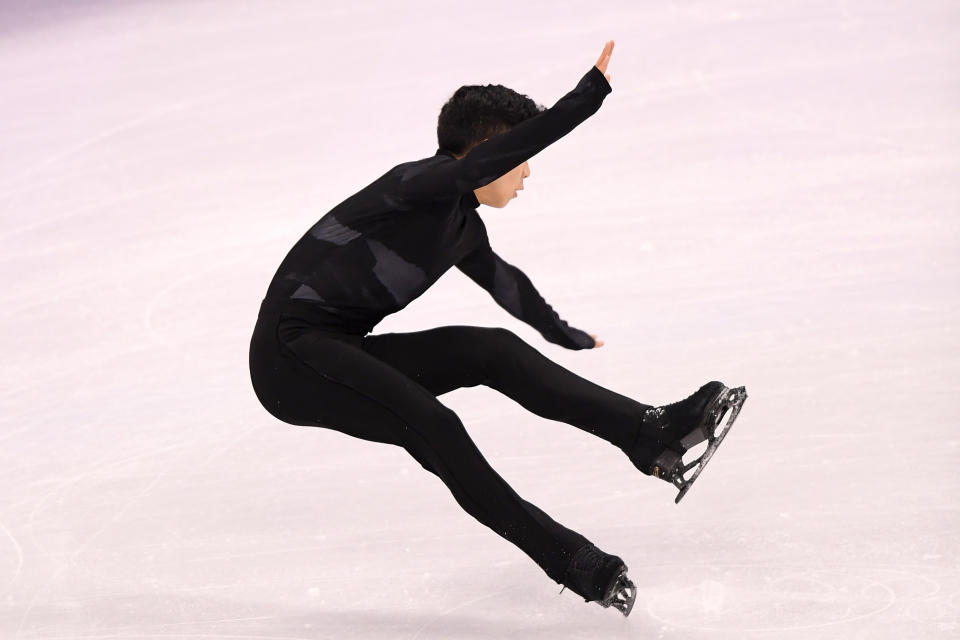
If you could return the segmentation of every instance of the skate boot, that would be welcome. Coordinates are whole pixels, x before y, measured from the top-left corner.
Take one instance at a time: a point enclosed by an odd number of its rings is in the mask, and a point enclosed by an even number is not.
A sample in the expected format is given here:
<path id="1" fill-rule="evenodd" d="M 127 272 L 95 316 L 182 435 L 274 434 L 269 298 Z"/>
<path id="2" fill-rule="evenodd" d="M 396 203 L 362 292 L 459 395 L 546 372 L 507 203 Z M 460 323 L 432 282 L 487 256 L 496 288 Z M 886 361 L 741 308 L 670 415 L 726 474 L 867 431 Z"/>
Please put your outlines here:
<path id="1" fill-rule="evenodd" d="M 725 437 L 737 416 L 747 396 L 744 387 L 730 389 L 717 380 L 704 385 L 696 392 L 682 401 L 659 407 L 652 407 L 646 411 L 637 439 L 628 455 L 633 463 L 643 472 L 671 483 L 680 488 L 676 503 L 684 496 Z M 692 448 L 705 441 L 709 442 L 706 451 L 688 464 L 683 462 L 683 455 Z M 726 424 L 718 432 L 718 426 L 728 411 L 732 412 Z M 693 475 L 688 479 L 683 475 L 695 467 Z"/>
<path id="2" fill-rule="evenodd" d="M 644 474 L 669 481 L 670 477 L 683 466 L 682 455 L 674 450 L 654 441 L 643 446 L 639 442 L 631 452 L 630 457 L 636 467 Z"/>
<path id="3" fill-rule="evenodd" d="M 636 596 L 635 586 L 626 575 L 627 567 L 620 557 L 604 553 L 591 543 L 587 543 L 574 554 L 564 574 L 562 585 L 584 598 L 586 602 L 596 601 L 605 608 L 612 606 L 619 610 L 624 616 L 628 616 L 633 606 Z"/>

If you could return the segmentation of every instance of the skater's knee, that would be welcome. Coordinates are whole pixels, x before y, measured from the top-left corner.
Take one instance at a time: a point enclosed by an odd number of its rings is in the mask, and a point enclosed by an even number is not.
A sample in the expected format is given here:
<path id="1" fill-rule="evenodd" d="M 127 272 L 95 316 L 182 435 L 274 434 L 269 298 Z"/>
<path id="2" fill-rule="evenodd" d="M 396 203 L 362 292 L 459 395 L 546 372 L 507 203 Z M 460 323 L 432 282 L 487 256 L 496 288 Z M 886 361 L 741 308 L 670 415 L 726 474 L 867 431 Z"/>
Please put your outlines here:
<path id="1" fill-rule="evenodd" d="M 475 327 L 471 350 L 472 359 L 475 364 L 483 373 L 483 384 L 489 385 L 502 377 L 504 363 L 513 360 L 512 356 L 520 349 L 523 343 L 522 339 L 513 332 L 505 328 L 497 327 Z"/>
<path id="2" fill-rule="evenodd" d="M 426 455 L 418 449 L 407 447 L 408 453 L 419 463 L 422 468 L 430 473 L 439 477 L 440 475 L 435 462 L 430 460 L 430 456 Z"/>
<path id="3" fill-rule="evenodd" d="M 478 351 L 487 352 L 506 346 L 515 344 L 522 339 L 510 330 L 502 327 L 486 327 L 472 326 L 465 328 L 468 334 L 461 336 L 466 340 L 477 348 Z"/>
<path id="4" fill-rule="evenodd" d="M 459 416 L 448 407 L 438 402 L 436 404 L 417 414 L 412 422 L 403 424 L 404 435 L 422 438 L 429 442 L 437 444 L 446 441 L 451 438 L 457 439 L 466 433 L 465 427 Z"/>
<path id="5" fill-rule="evenodd" d="M 522 339 L 513 332 L 507 329 L 499 327 L 469 327 L 468 333 L 462 335 L 462 355 L 466 361 L 479 368 L 487 379 L 497 372 L 498 364 L 504 361 L 505 357 L 515 352 L 524 344 Z"/>
<path id="6" fill-rule="evenodd" d="M 497 357 L 507 354 L 511 354 L 530 347 L 523 339 L 511 330 L 500 327 L 488 328 L 487 342 L 488 346 L 487 353 L 492 357 Z"/>
<path id="7" fill-rule="evenodd" d="M 523 340 L 515 333 L 511 330 L 503 327 L 492 327 L 488 329 L 491 335 L 497 340 L 507 343 L 521 341 Z"/>
<path id="8" fill-rule="evenodd" d="M 518 367 L 522 368 L 528 366 L 530 356 L 535 353 L 534 348 L 518 335 L 509 329 L 503 328 L 491 328 L 489 347 L 486 352 L 487 356 L 488 368 L 495 376 L 502 376 L 505 371 L 515 371 Z"/>

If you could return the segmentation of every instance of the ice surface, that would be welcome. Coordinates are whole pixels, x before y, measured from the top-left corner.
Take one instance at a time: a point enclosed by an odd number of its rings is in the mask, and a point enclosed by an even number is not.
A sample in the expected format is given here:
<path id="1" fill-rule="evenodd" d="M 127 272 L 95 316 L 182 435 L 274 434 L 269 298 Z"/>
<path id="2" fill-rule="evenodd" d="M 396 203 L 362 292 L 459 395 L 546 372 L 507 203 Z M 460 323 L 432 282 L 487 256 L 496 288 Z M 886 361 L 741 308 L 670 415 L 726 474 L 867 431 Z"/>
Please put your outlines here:
<path id="1" fill-rule="evenodd" d="M 960 387 L 960 6 L 955 2 L 481 2 L 60 2 L 23 0 L 0 5 L 0 259 L 2 266 L 0 437 L 0 637 L 15 639 L 118 638 L 682 638 L 686 639 L 955 638 L 960 632 L 960 443 L 955 405 Z M 598 114 L 534 158 L 524 192 L 505 209 L 480 208 L 497 253 L 524 270 L 564 319 L 604 340 L 602 349 L 572 352 L 545 342 L 456 270 L 374 331 L 406 331 L 453 323 L 509 327 L 557 362 L 598 383 L 651 405 L 682 399 L 710 378 L 746 387 L 750 395 L 733 434 L 680 506 L 669 484 L 639 475 L 622 453 L 579 429 L 539 418 L 485 386 L 444 395 L 493 465 L 520 494 L 628 563 L 639 597 L 629 619 L 563 592 L 524 554 L 463 512 L 443 485 L 401 449 L 278 422 L 258 405 L 246 372 L 248 340 L 268 281 L 290 245 L 328 209 L 398 163 L 434 154 L 438 108 L 460 84 L 502 83 L 551 106 L 595 63 L 607 39 L 617 41 L 608 71 L 613 89 Z"/>

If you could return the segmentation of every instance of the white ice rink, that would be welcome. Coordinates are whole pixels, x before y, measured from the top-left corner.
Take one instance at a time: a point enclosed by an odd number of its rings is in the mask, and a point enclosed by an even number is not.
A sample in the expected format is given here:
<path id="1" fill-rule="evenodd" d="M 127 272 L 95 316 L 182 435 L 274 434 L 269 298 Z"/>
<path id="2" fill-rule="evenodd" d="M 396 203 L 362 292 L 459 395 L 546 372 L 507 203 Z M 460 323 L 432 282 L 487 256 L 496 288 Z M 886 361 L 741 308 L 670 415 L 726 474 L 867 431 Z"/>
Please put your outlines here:
<path id="1" fill-rule="evenodd" d="M 887 0 L 584 2 L 424 2 L 0 0 L 0 639 L 88 638 L 384 639 L 932 639 L 960 637 L 960 69 L 960 2 Z M 438 109 L 460 84 L 502 83 L 549 107 L 589 70 L 609 38 L 616 42 L 609 68 L 613 90 L 595 116 L 533 158 L 525 190 L 504 210 L 480 206 L 495 251 L 525 271 L 562 318 L 606 342 L 599 350 L 570 351 L 546 342 L 456 269 L 373 332 L 410 331 L 452 323 L 508 327 L 553 360 L 594 381 L 650 405 L 678 401 L 710 378 L 748 387 L 750 397 L 724 446 L 679 506 L 669 485 L 641 475 L 620 451 L 574 427 L 538 417 L 486 386 L 443 395 L 492 464 L 524 498 L 627 562 L 639 596 L 629 619 L 563 591 L 524 553 L 462 511 L 445 486 L 399 448 L 276 421 L 260 407 L 248 379 L 248 342 L 266 286 L 288 249 L 319 216 L 396 164 L 434 154 Z"/>

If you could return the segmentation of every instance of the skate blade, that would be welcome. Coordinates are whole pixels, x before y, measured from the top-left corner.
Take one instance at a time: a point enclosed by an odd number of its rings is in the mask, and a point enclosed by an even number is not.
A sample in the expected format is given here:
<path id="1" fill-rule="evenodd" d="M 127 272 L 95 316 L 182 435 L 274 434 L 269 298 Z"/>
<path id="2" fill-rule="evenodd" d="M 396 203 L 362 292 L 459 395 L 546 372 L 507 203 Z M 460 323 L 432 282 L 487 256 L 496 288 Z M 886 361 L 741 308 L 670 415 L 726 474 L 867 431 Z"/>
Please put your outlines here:
<path id="1" fill-rule="evenodd" d="M 674 502 L 678 504 L 686 494 L 712 457 L 724 439 L 738 416 L 747 397 L 746 388 L 742 386 L 732 389 L 724 387 L 710 413 L 712 418 L 708 421 L 710 425 L 710 435 L 707 439 L 709 445 L 702 455 L 688 463 L 684 464 L 682 469 L 669 480 L 680 490 Z M 718 432 L 717 428 L 729 410 L 730 414 L 726 422 Z M 691 477 L 685 479 L 684 475 L 695 467 L 697 467 Z"/>
<path id="2" fill-rule="evenodd" d="M 620 611 L 625 617 L 629 615 L 632 610 L 636 597 L 636 588 L 634 583 L 623 573 L 617 579 L 614 587 L 612 597 L 604 600 L 601 604 L 605 607 L 613 607 Z"/>

